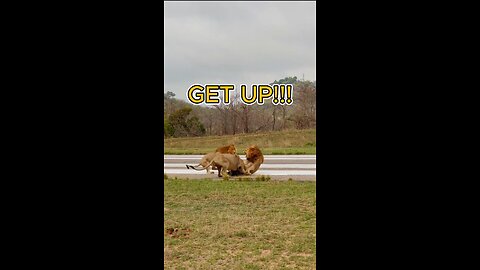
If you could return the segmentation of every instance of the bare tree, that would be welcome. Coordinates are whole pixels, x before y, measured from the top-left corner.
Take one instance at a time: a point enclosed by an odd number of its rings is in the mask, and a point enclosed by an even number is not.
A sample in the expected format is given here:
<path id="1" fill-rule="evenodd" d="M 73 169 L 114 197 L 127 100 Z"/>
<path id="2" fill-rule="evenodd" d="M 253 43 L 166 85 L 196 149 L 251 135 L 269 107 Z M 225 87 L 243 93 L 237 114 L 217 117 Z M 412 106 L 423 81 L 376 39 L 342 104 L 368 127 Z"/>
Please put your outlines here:
<path id="1" fill-rule="evenodd" d="M 264 105 L 257 105 L 259 104 L 251 105 L 255 107 L 257 112 L 254 116 L 254 122 L 256 126 L 255 132 L 267 130 L 271 123 L 271 118 L 268 112 L 269 110 L 269 104 L 268 106 L 266 102 Z"/>
<path id="2" fill-rule="evenodd" d="M 274 105 L 273 108 L 272 118 L 273 120 L 272 127 L 272 131 L 275 131 L 276 116 L 277 106 L 278 106 L 280 105 Z"/>
<path id="3" fill-rule="evenodd" d="M 249 106 L 240 101 L 240 91 L 231 92 L 231 102 L 226 105 L 222 104 L 203 106 L 195 106 L 187 102 L 177 99 L 170 93 L 164 94 L 164 119 L 168 120 L 168 116 L 174 112 L 186 106 L 193 108 L 192 116 L 196 116 L 205 129 L 205 134 L 212 135 L 221 135 L 236 134 L 240 132 L 248 133 L 260 131 L 270 131 L 283 130 L 292 127 L 300 129 L 316 127 L 316 82 L 304 81 L 297 81 L 295 77 L 289 77 L 279 81 L 278 83 L 292 83 L 294 86 L 293 98 L 295 102 L 291 105 L 273 105 L 270 99 L 266 101 L 264 105 L 253 104 Z M 223 92 L 219 92 L 219 97 L 222 101 Z M 179 126 L 179 131 L 183 128 Z M 177 136 L 183 136 L 181 133 Z M 191 124 L 199 125 L 192 122 Z"/>
<path id="4" fill-rule="evenodd" d="M 227 129 L 228 125 L 228 107 L 223 105 L 214 105 L 214 106 L 217 110 L 222 121 L 222 134 L 220 135 L 227 135 L 228 133 Z"/>
<path id="5" fill-rule="evenodd" d="M 295 88 L 294 111 L 292 116 L 290 119 L 294 121 L 296 128 L 301 128 L 299 129 L 314 127 L 316 124 L 316 91 L 315 86 L 312 82 L 308 81 L 302 81 L 295 84 Z"/>
<path id="6" fill-rule="evenodd" d="M 249 124 L 250 118 L 249 120 L 250 105 L 247 105 L 242 103 L 240 106 L 240 112 L 243 124 L 243 129 L 244 133 L 249 133 Z"/>
<path id="7" fill-rule="evenodd" d="M 236 92 L 232 95 L 231 100 L 231 101 L 229 105 L 229 111 L 231 115 L 231 120 L 232 134 L 235 135 L 237 130 L 237 119 L 240 113 L 239 111 L 240 103 L 240 94 L 237 92 Z"/>
<path id="8" fill-rule="evenodd" d="M 286 118 L 287 114 L 287 108 L 289 108 L 289 106 L 285 105 L 281 105 L 280 108 L 282 109 L 280 109 L 282 113 L 282 128 L 280 129 L 284 130 L 286 128 L 287 116 Z"/>

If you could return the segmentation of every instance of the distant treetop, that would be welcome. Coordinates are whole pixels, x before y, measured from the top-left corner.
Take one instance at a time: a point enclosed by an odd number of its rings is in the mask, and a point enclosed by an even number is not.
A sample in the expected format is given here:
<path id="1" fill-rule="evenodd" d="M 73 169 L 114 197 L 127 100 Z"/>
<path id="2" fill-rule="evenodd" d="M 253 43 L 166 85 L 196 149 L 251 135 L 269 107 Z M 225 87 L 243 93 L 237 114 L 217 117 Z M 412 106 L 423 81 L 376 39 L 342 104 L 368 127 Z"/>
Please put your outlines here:
<path id="1" fill-rule="evenodd" d="M 164 99 L 169 99 L 174 97 L 175 95 L 176 94 L 170 91 L 167 91 L 167 93 L 164 93 Z"/>

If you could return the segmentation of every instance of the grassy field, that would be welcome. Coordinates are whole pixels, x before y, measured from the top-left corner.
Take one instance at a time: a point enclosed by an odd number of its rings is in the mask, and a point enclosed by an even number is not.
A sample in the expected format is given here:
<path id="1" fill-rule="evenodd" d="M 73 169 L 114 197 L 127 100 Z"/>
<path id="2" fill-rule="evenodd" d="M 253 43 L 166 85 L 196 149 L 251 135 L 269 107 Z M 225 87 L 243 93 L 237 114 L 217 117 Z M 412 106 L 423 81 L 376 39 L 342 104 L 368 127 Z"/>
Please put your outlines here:
<path id="1" fill-rule="evenodd" d="M 315 269 L 316 263 L 316 201 L 316 182 L 276 181 L 243 181 L 164 179 L 164 269 Z"/>
<path id="2" fill-rule="evenodd" d="M 287 154 L 316 154 L 316 129 L 309 129 L 307 130 L 292 130 L 253 134 L 243 134 L 220 136 L 197 137 L 181 138 L 174 138 L 164 139 L 164 154 L 205 154 L 214 151 L 217 147 L 234 143 L 238 152 L 243 154 L 243 151 L 250 145 L 257 144 L 265 155 Z"/>

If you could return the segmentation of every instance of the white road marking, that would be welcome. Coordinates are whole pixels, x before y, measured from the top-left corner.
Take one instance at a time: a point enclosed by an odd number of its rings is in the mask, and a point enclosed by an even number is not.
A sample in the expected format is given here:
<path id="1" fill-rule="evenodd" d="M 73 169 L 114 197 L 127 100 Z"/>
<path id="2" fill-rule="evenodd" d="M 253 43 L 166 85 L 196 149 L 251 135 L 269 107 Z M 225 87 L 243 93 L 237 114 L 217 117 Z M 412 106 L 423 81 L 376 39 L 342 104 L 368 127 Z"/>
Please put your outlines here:
<path id="1" fill-rule="evenodd" d="M 259 170 L 252 175 L 251 174 L 252 177 L 260 175 L 316 175 L 316 171 L 314 170 L 287 170 L 283 171 L 275 170 L 267 170 L 259 169 Z M 164 173 L 168 175 L 173 174 L 202 174 L 206 175 L 206 171 L 199 171 L 188 169 L 184 168 L 186 169 L 164 169 Z M 218 174 L 216 170 L 214 170 L 214 174 Z"/>
<path id="2" fill-rule="evenodd" d="M 316 168 L 316 164 L 262 164 L 260 169 L 277 169 L 275 168 L 283 169 L 281 168 L 290 169 L 290 168 L 297 169 L 314 169 Z M 186 168 L 185 163 L 165 163 L 163 168 Z M 196 164 L 187 164 L 190 165 L 198 165 Z"/>
<path id="3" fill-rule="evenodd" d="M 265 160 L 266 159 L 270 159 L 274 160 L 279 159 L 283 160 L 284 159 L 291 159 L 300 160 L 298 159 L 305 160 L 316 160 L 316 155 L 281 155 L 283 156 L 275 155 L 264 155 Z M 190 159 L 200 159 L 205 155 L 164 155 L 164 160 L 173 159 L 179 159 L 183 160 Z M 246 155 L 239 155 L 242 159 L 246 159 Z"/>
<path id="4" fill-rule="evenodd" d="M 265 155 L 264 157 L 268 162 L 261 165 L 259 170 L 250 176 L 254 177 L 260 175 L 291 176 L 316 176 L 316 155 Z M 199 171 L 187 169 L 185 165 L 197 165 L 203 156 L 204 155 L 164 155 L 164 173 L 168 175 L 173 174 L 207 175 L 205 170 Z M 243 154 L 239 156 L 244 160 L 247 160 Z M 214 174 L 217 175 L 217 170 L 213 170 Z M 286 163 L 281 165 L 280 161 Z"/>

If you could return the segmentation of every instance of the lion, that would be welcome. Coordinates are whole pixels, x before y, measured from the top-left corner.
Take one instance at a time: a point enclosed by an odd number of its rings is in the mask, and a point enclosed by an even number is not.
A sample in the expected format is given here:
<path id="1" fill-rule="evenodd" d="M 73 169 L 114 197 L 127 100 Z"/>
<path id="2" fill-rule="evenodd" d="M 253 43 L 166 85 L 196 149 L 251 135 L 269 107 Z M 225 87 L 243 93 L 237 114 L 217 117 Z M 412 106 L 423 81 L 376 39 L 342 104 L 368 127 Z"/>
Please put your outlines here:
<path id="1" fill-rule="evenodd" d="M 245 164 L 247 172 L 250 174 L 252 174 L 256 172 L 264 161 L 264 157 L 261 151 L 257 145 L 252 145 L 246 149 L 245 153 L 247 160 L 246 164 Z"/>
<path id="2" fill-rule="evenodd" d="M 229 145 L 217 148 L 215 151 L 216 152 L 223 153 L 236 154 L 236 149 L 234 145 L 235 144 L 231 144 Z"/>
<path id="3" fill-rule="evenodd" d="M 220 147 L 215 150 L 215 152 L 222 153 L 236 154 L 236 148 L 233 143 L 229 145 L 225 145 L 227 146 Z M 213 169 L 217 169 L 214 165 L 212 168 Z"/>
<path id="4" fill-rule="evenodd" d="M 209 153 L 205 155 L 202 158 L 199 164 L 194 166 L 190 165 L 186 165 L 187 169 L 202 170 L 206 169 L 207 170 L 207 174 L 212 174 L 215 172 L 210 172 L 211 169 L 219 169 L 214 166 L 207 166 L 213 158 L 214 157 L 216 153 L 221 153 L 228 154 L 226 153 L 232 154 L 236 154 L 236 149 L 233 143 L 229 145 L 217 148 L 214 153 Z M 204 169 L 196 169 L 198 168 L 195 168 L 200 166 L 204 167 L 202 168 Z"/>
<path id="5" fill-rule="evenodd" d="M 212 161 L 211 160 L 210 165 L 216 166 L 218 169 L 218 177 L 226 176 L 228 175 L 227 171 L 238 171 L 242 174 L 244 174 L 249 175 L 244 162 L 238 155 L 234 154 L 227 154 L 217 153 L 214 157 Z"/>
<path id="6" fill-rule="evenodd" d="M 217 152 L 211 152 L 213 153 L 209 153 L 203 156 L 199 164 L 194 166 L 190 165 L 186 165 L 187 169 L 191 169 L 189 168 L 196 170 L 205 170 L 206 168 L 207 174 L 212 174 L 215 172 L 210 172 L 212 166 L 208 164 L 213 160 L 213 159 Z M 196 168 L 200 166 L 204 167 L 202 168 L 204 169 L 198 169 Z"/>
<path id="7" fill-rule="evenodd" d="M 195 166 L 187 165 L 186 164 L 187 168 L 191 168 L 197 170 L 202 170 L 207 169 L 207 174 L 210 173 L 210 167 L 216 167 L 218 170 L 218 177 L 226 176 L 228 170 L 233 171 L 238 171 L 243 174 L 250 174 L 246 170 L 245 164 L 239 156 L 235 154 L 224 154 L 216 152 L 214 153 L 210 153 L 204 156 L 200 164 Z M 197 167 L 201 166 L 204 168 L 202 169 L 197 169 Z M 207 160 L 210 159 L 210 161 Z"/>

